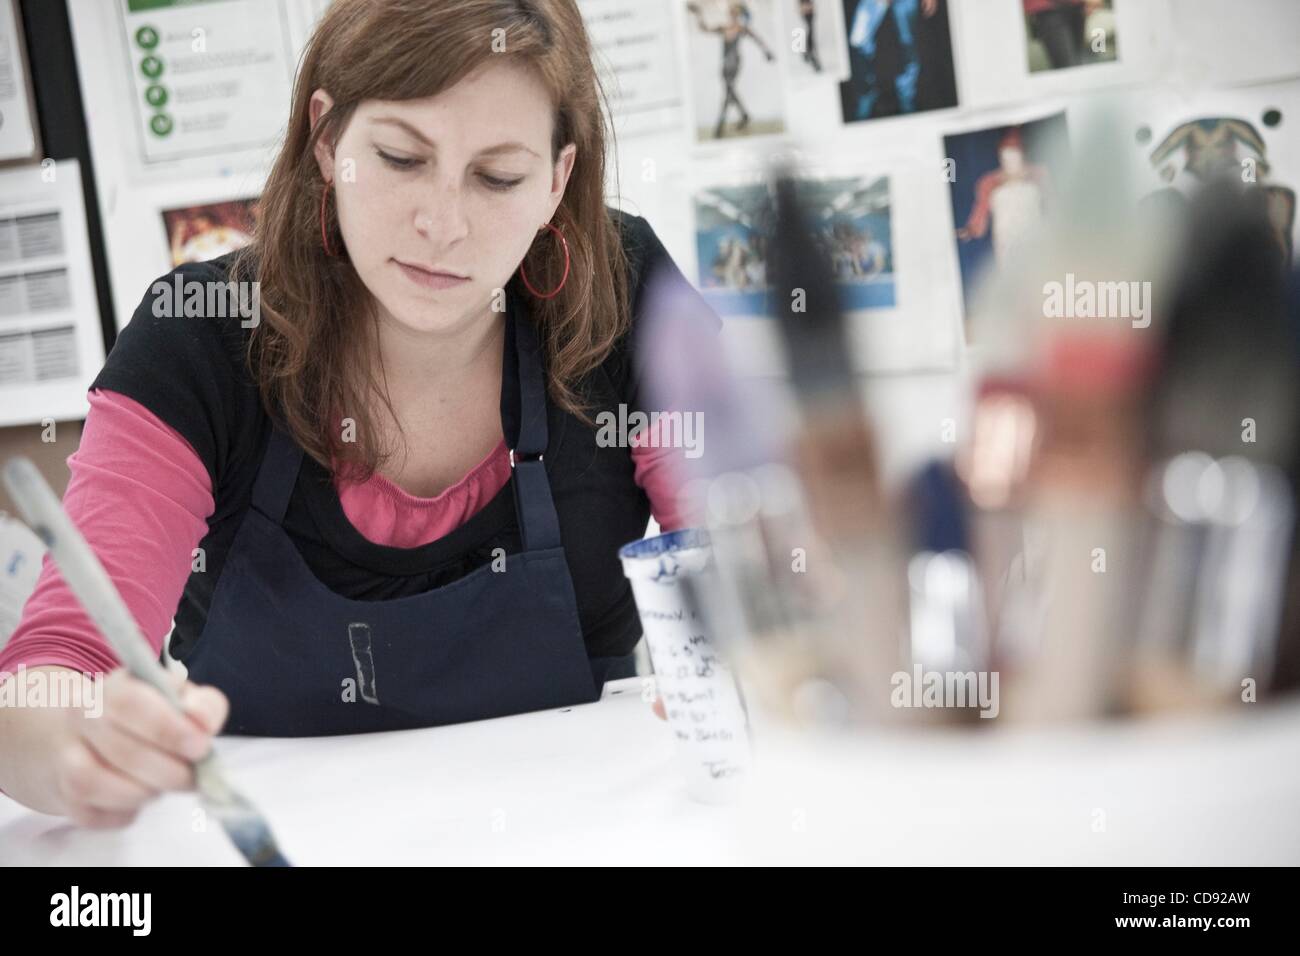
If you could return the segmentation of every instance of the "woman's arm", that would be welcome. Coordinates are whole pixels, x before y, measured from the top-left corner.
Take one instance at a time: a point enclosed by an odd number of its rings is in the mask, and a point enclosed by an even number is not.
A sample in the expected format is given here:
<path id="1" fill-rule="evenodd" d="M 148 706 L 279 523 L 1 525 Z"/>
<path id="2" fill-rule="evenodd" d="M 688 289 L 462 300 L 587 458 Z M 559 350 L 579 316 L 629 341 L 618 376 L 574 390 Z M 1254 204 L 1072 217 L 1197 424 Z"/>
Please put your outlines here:
<path id="1" fill-rule="evenodd" d="M 160 651 L 191 568 L 193 550 L 206 532 L 214 504 L 209 474 L 197 455 L 183 438 L 135 401 L 112 391 L 91 391 L 90 406 L 79 449 L 67 461 L 72 476 L 63 500 L 65 510 L 93 548 L 155 651 Z M 35 590 L 25 607 L 19 626 L 0 654 L 0 671 L 13 672 L 18 665 L 58 664 L 87 672 L 107 672 L 119 664 L 115 654 L 79 605 L 53 563 L 46 558 Z"/>
<path id="2" fill-rule="evenodd" d="M 24 667 L 27 680 L 49 680 L 65 668 L 84 674 L 83 702 L 99 699 L 88 707 L 0 708 L 0 788 L 27 806 L 95 827 L 128 824 L 143 803 L 163 791 L 192 787 L 192 761 L 205 753 L 226 716 L 226 701 L 219 692 L 176 679 L 188 714 L 177 713 L 157 691 L 118 668 L 118 659 L 72 595 L 57 568 L 47 557 L 18 627 L 0 654 L 0 682 Z M 214 506 L 210 475 L 195 451 L 181 436 L 135 401 L 111 391 L 91 391 L 89 412 L 78 451 L 68 459 L 72 477 L 62 503 L 99 558 L 151 645 L 160 650 L 190 570 L 193 550 L 206 531 Z"/>
<path id="3" fill-rule="evenodd" d="M 634 467 L 634 480 L 646 493 L 650 502 L 652 515 L 663 533 L 687 526 L 688 521 L 679 504 L 679 493 L 687 477 L 685 457 L 688 449 L 672 446 L 673 436 L 660 419 L 655 428 L 647 427 L 632 437 L 630 452 Z"/>
<path id="4" fill-rule="evenodd" d="M 760 48 L 769 62 L 775 59 L 774 54 L 754 31 L 748 27 L 745 27 L 745 34 L 749 36 Z"/>

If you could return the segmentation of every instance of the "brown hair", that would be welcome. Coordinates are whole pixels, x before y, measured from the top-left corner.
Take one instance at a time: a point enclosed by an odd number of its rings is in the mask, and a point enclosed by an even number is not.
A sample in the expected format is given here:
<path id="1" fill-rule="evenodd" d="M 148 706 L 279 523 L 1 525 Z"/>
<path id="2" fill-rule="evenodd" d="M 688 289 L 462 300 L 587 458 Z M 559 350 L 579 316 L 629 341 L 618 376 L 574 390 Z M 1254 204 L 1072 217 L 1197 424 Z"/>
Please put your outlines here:
<path id="1" fill-rule="evenodd" d="M 552 164 L 569 141 L 577 145 L 574 168 L 553 220 L 567 239 L 572 265 L 560 294 L 530 303 L 545 348 L 551 402 L 589 422 L 579 382 L 606 358 L 629 324 L 624 251 L 604 198 L 606 134 L 601 104 L 607 101 L 596 78 L 588 36 L 573 0 L 334 0 L 315 30 L 299 66 L 285 141 L 273 165 L 261 199 L 261 217 L 253 243 L 234 258 L 231 279 L 260 281 L 261 320 L 249 339 L 249 361 L 264 403 L 308 454 L 328 468 L 338 466 L 359 478 L 368 477 L 393 451 L 379 446 L 371 410 L 375 398 L 392 408 L 376 374 L 370 294 L 345 256 L 329 258 L 322 247 L 319 211 L 325 184 L 313 152 L 320 136 L 335 144 L 358 104 L 367 99 L 398 100 L 426 98 L 449 88 L 494 55 L 531 65 L 548 90 L 555 108 Z M 526 254 L 523 264 L 534 287 L 553 290 L 563 273 L 563 252 L 553 233 L 546 229 Z M 308 103 L 316 88 L 327 90 L 334 102 L 312 130 Z M 356 421 L 356 442 L 343 442 L 330 410 L 343 409 Z M 328 226 L 335 251 L 343 246 L 332 204 Z M 493 37 L 503 38 L 506 52 L 493 52 Z"/>

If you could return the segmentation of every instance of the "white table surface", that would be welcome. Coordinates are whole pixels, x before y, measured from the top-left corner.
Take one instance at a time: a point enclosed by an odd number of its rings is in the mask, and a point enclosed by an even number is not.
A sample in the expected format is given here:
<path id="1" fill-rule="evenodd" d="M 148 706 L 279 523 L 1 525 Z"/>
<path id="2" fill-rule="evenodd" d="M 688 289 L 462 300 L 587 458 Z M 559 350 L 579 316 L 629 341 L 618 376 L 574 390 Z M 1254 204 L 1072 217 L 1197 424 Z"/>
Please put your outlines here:
<path id="1" fill-rule="evenodd" d="M 1300 864 L 1300 701 L 1216 718 L 1172 718 L 1066 729 L 899 732 L 856 736 L 801 735 L 755 721 L 755 767 L 744 799 L 729 808 L 691 802 L 675 765 L 673 736 L 640 697 L 642 677 L 607 684 L 605 700 L 588 705 L 467 724 L 392 733 L 305 739 L 219 738 L 218 745 L 232 779 L 265 812 L 286 855 L 297 865 L 439 864 L 952 863 Z M 82 829 L 0 798 L 0 863 L 70 865 L 238 865 L 242 862 L 215 824 L 196 830 L 197 797 L 173 793 L 150 804 L 131 827 L 106 832 Z"/>
<path id="2" fill-rule="evenodd" d="M 263 810 L 285 855 L 296 865 L 571 863 L 668 863 L 713 861 L 723 856 L 718 819 L 735 811 L 690 802 L 674 766 L 673 736 L 640 697 L 640 677 L 607 683 L 603 700 L 589 705 L 428 729 L 337 737 L 286 739 L 223 737 L 216 742 L 232 782 Z M 0 863 L 27 865 L 239 865 L 243 862 L 215 823 L 195 833 L 198 798 L 193 794 L 168 794 L 148 805 L 130 827 L 109 831 L 78 828 L 60 818 L 34 813 L 0 795 Z"/>

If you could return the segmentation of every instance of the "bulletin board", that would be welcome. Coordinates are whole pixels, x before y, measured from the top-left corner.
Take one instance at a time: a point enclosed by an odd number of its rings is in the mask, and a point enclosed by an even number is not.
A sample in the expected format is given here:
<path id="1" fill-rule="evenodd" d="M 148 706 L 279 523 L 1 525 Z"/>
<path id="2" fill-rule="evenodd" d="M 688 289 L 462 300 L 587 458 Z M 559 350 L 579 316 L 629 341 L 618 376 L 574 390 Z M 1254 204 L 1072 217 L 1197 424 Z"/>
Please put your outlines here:
<path id="1" fill-rule="evenodd" d="M 965 321 L 970 273 L 995 261 L 1008 230 L 995 221 L 978 237 L 968 226 L 981 220 L 971 190 L 980 177 L 997 174 L 999 147 L 1019 138 L 1038 177 L 1051 173 L 1034 153 L 1053 130 L 1068 139 L 1080 106 L 1111 93 L 1158 98 L 1150 123 L 1161 137 L 1173 119 L 1236 110 L 1256 126 L 1281 176 L 1294 161 L 1295 36 L 1300 35 L 1300 2 L 1256 0 L 1247 16 L 1228 14 L 1216 0 L 1107 0 L 1091 8 L 1066 37 L 1022 0 L 794 0 L 789 1 L 579 0 L 614 114 L 615 139 L 607 188 L 611 203 L 647 217 L 675 259 L 725 318 L 724 334 L 747 369 L 761 375 L 783 372 L 772 321 L 763 314 L 764 262 L 754 235 L 763 212 L 762 159 L 792 149 L 806 161 L 812 190 L 825 199 L 819 222 L 851 303 L 855 363 L 863 373 L 941 372 L 958 368 L 969 345 Z M 209 257 L 246 239 L 285 118 L 297 58 L 329 0 L 67 0 L 94 163 L 116 324 L 126 322 L 150 284 L 187 256 Z M 177 79 L 213 50 L 241 67 L 223 79 L 223 97 L 205 105 L 202 123 L 188 115 Z M 963 156 L 960 183 L 951 182 L 953 150 Z M 1261 118 L 1271 108 L 1281 119 L 1270 127 Z"/>

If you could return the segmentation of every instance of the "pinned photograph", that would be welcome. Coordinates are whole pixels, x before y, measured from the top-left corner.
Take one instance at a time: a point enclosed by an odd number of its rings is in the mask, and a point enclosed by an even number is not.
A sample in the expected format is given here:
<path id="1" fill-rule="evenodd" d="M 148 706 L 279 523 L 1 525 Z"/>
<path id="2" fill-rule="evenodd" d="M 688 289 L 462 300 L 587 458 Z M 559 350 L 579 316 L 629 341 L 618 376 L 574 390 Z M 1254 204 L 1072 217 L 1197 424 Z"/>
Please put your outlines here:
<path id="1" fill-rule="evenodd" d="M 1296 156 L 1286 157 L 1288 164 L 1279 168 L 1277 151 L 1270 155 L 1269 134 L 1282 125 L 1283 111 L 1274 107 L 1232 115 L 1201 116 L 1176 123 L 1156 140 L 1150 127 L 1143 126 L 1138 129 L 1139 144 L 1147 151 L 1150 166 L 1161 184 L 1146 197 L 1146 201 L 1167 203 L 1177 208 L 1185 206 L 1199 187 L 1217 178 L 1230 178 L 1262 191 L 1284 265 L 1289 266 L 1293 259 L 1296 216 Z"/>
<path id="2" fill-rule="evenodd" d="M 1022 0 L 1026 33 L 1026 47 L 1029 71 L 1033 73 L 1115 61 L 1118 57 L 1114 0 Z"/>
<path id="3" fill-rule="evenodd" d="M 843 0 L 850 68 L 850 79 L 841 85 L 842 118 L 845 123 L 856 122 L 957 106 L 958 100 L 950 32 L 948 0 Z"/>
<path id="4" fill-rule="evenodd" d="M 894 307 L 896 302 L 889 182 L 888 177 L 828 177 L 802 177 L 796 188 L 808 211 L 821 248 L 832 269 L 843 308 L 847 312 Z M 773 214 L 772 200 L 766 184 L 711 188 L 698 193 L 695 200 L 696 245 L 700 267 L 699 286 L 705 298 L 719 314 L 730 316 L 764 316 L 772 314 L 767 276 L 767 241 Z"/>
<path id="5" fill-rule="evenodd" d="M 803 178 L 797 185 L 797 192 L 811 216 L 823 252 L 831 264 L 842 307 L 847 311 L 894 307 L 896 303 L 890 193 L 888 177 Z"/>
<path id="6" fill-rule="evenodd" d="M 1067 126 L 1064 112 L 1027 122 L 945 136 L 945 154 L 952 162 L 953 173 L 950 190 L 964 300 L 968 314 L 974 292 L 987 269 L 1012 266 L 1019 245 L 1041 220 L 1051 204 L 1054 178 L 1053 168 L 1066 145 Z"/>
<path id="7" fill-rule="evenodd" d="M 691 0 L 685 4 L 688 61 L 697 141 L 704 142 L 743 137 L 784 133 L 786 127 L 782 95 L 781 68 L 777 62 L 776 45 L 781 41 L 773 0 L 747 0 L 743 2 L 719 2 L 715 0 Z"/>
<path id="8" fill-rule="evenodd" d="M 251 198 L 162 211 L 173 267 L 190 262 L 205 261 L 246 246 L 251 241 L 258 217 L 258 199 Z"/>
<path id="9" fill-rule="evenodd" d="M 791 81 L 797 85 L 821 80 L 846 81 L 850 76 L 845 36 L 842 0 L 780 0 L 784 35 L 788 40 L 790 54 L 786 56 L 787 74 Z"/>
<path id="10" fill-rule="evenodd" d="M 774 209 L 767 183 L 759 183 L 718 187 L 701 190 L 694 199 L 695 236 L 699 273 L 698 285 L 703 296 L 721 316 L 761 316 L 769 314 L 769 286 L 766 275 L 766 237 L 770 232 Z"/>

